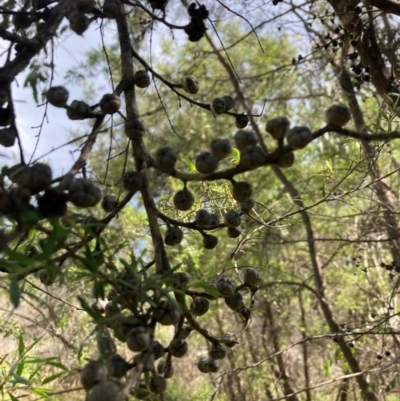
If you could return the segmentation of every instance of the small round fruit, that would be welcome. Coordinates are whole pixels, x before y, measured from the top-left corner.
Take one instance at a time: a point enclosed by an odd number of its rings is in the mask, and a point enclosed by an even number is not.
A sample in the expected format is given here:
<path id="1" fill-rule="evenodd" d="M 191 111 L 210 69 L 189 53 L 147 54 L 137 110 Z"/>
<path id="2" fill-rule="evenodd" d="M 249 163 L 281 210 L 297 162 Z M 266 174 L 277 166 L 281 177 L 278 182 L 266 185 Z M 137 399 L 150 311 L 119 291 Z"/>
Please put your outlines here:
<path id="1" fill-rule="evenodd" d="M 258 143 L 258 139 L 256 134 L 252 131 L 238 130 L 236 134 L 235 133 L 234 139 L 236 146 L 239 150 L 242 150 L 248 146 L 254 146 Z"/>
<path id="2" fill-rule="evenodd" d="M 163 375 L 165 379 L 171 378 L 173 376 L 174 372 L 174 368 L 171 363 L 168 363 L 168 365 L 165 361 L 161 361 L 158 365 L 157 368 L 157 372 L 161 375 Z"/>
<path id="3" fill-rule="evenodd" d="M 123 358 L 118 354 L 114 354 L 109 357 L 107 361 L 107 365 L 108 375 L 115 378 L 120 379 L 124 377 L 130 368 L 132 368 L 132 365 L 126 362 L 124 358 Z"/>
<path id="4" fill-rule="evenodd" d="M 184 81 L 183 84 L 183 89 L 187 92 L 191 94 L 196 94 L 199 90 L 199 83 L 196 77 L 192 76 L 187 76 Z"/>
<path id="5" fill-rule="evenodd" d="M 235 334 L 227 332 L 227 333 L 224 334 L 222 338 L 223 339 L 223 343 L 228 347 L 231 348 L 238 344 Z"/>
<path id="6" fill-rule="evenodd" d="M 294 163 L 295 159 L 294 152 L 290 151 L 288 152 L 286 152 L 281 155 L 276 162 L 276 165 L 281 168 L 287 168 L 291 167 Z"/>
<path id="7" fill-rule="evenodd" d="M 226 106 L 225 101 L 221 98 L 215 98 L 210 105 L 210 107 L 211 111 L 215 114 L 221 114 L 225 112 L 226 110 Z"/>
<path id="8" fill-rule="evenodd" d="M 236 287 L 232 280 L 229 279 L 224 277 L 220 277 L 216 283 L 216 288 L 220 295 L 220 296 L 225 297 L 231 297 L 235 292 Z"/>
<path id="9" fill-rule="evenodd" d="M 85 178 L 75 179 L 69 186 L 68 189 L 68 200 L 76 206 L 81 207 L 91 207 L 96 206 L 101 199 L 101 192 L 99 188 L 94 185 L 91 181 Z"/>
<path id="10" fill-rule="evenodd" d="M 228 307 L 234 311 L 240 311 L 244 306 L 243 298 L 240 292 L 235 292 L 232 296 L 228 297 L 225 297 L 225 303 Z"/>
<path id="11" fill-rule="evenodd" d="M 215 360 L 219 360 L 224 359 L 227 353 L 226 349 L 220 344 L 218 343 L 214 344 L 212 344 L 211 349 L 210 347 L 209 354 L 210 358 L 214 359 Z"/>
<path id="12" fill-rule="evenodd" d="M 293 149 L 302 149 L 306 147 L 313 139 L 313 136 L 309 128 L 304 126 L 297 126 L 290 129 L 286 139 L 289 146 Z"/>
<path id="13" fill-rule="evenodd" d="M 233 186 L 233 190 L 232 195 L 235 200 L 239 202 L 244 202 L 251 198 L 252 194 L 252 185 L 246 182 L 235 182 Z"/>
<path id="14" fill-rule="evenodd" d="M 212 235 L 207 234 L 203 236 L 203 247 L 210 250 L 215 248 L 218 244 L 218 238 Z"/>
<path id="15" fill-rule="evenodd" d="M 125 122 L 125 134 L 128 138 L 132 140 L 136 139 L 140 139 L 145 135 L 146 131 L 145 127 L 142 121 L 138 118 L 133 118 L 126 121 Z"/>
<path id="16" fill-rule="evenodd" d="M 85 14 L 85 13 L 75 10 L 68 15 L 68 19 L 70 23 L 70 29 L 78 35 L 81 35 L 86 31 L 90 24 L 90 20 L 89 19 Z"/>
<path id="17" fill-rule="evenodd" d="M 55 266 L 50 266 L 50 267 L 43 269 L 42 268 L 39 272 L 39 279 L 42 284 L 46 286 L 50 286 L 54 284 L 56 280 L 57 276 L 58 270 Z"/>
<path id="18" fill-rule="evenodd" d="M 50 186 L 52 181 L 52 170 L 47 164 L 37 163 L 31 166 L 26 166 L 21 169 L 16 177 L 17 178 L 17 182 L 20 186 L 25 188 L 29 190 L 32 194 L 36 194 L 41 191 L 44 190 Z"/>
<path id="19" fill-rule="evenodd" d="M 175 281 L 173 284 L 173 287 L 178 288 L 182 288 L 187 285 L 190 281 L 190 279 L 187 273 L 183 272 L 177 272 L 173 274 L 172 277 Z"/>
<path id="20" fill-rule="evenodd" d="M 344 127 L 350 121 L 352 116 L 350 110 L 347 106 L 338 104 L 340 105 L 333 105 L 327 109 L 325 116 L 326 122 L 328 124 L 334 125 L 340 127 Z"/>
<path id="21" fill-rule="evenodd" d="M 68 106 L 67 107 L 67 115 L 69 119 L 74 120 L 82 120 L 88 117 L 92 112 L 92 111 L 89 105 L 82 101 L 75 100 Z"/>
<path id="22" fill-rule="evenodd" d="M 154 311 L 154 317 L 160 324 L 165 325 L 174 325 L 178 323 L 180 317 L 180 313 L 179 312 L 173 305 L 169 304 L 169 302 L 164 300 L 160 302 L 158 306 Z"/>
<path id="23" fill-rule="evenodd" d="M 232 146 L 229 140 L 227 139 L 222 139 L 218 138 L 213 140 L 212 140 L 210 144 L 211 152 L 220 160 L 221 160 L 232 154 Z"/>
<path id="24" fill-rule="evenodd" d="M 261 147 L 257 146 L 248 146 L 241 150 L 240 155 L 240 166 L 251 169 L 256 168 L 264 164 L 266 159 L 265 160 L 265 155 Z"/>
<path id="25" fill-rule="evenodd" d="M 138 352 L 144 351 L 149 347 L 151 343 L 151 339 L 150 335 L 148 331 L 145 327 L 141 326 L 134 328 L 128 333 L 126 342 L 128 347 L 131 351 Z"/>
<path id="26" fill-rule="evenodd" d="M 211 213 L 211 219 L 210 226 L 216 226 L 220 224 L 220 220 L 219 215 L 215 214 L 216 213 Z"/>
<path id="27" fill-rule="evenodd" d="M 101 361 L 90 360 L 84 367 L 80 373 L 80 378 L 82 386 L 88 391 L 97 384 L 107 379 L 108 373 L 107 367 Z"/>
<path id="28" fill-rule="evenodd" d="M 196 316 L 202 316 L 208 312 L 210 305 L 210 303 L 208 299 L 204 297 L 196 296 L 198 297 L 194 297 L 190 307 L 192 313 Z"/>
<path id="29" fill-rule="evenodd" d="M 244 271 L 243 276 L 243 280 L 245 284 L 251 287 L 255 287 L 259 285 L 260 284 L 262 280 L 261 275 L 256 269 L 252 268 L 246 268 Z"/>
<path id="30" fill-rule="evenodd" d="M 198 369 L 203 373 L 216 373 L 219 369 L 219 362 L 211 358 L 205 357 L 203 357 L 198 360 L 197 365 Z"/>
<path id="31" fill-rule="evenodd" d="M 90 13 L 93 9 L 95 6 L 95 0 L 75 0 L 75 4 L 74 2 L 75 7 L 78 11 L 86 13 Z"/>
<path id="32" fill-rule="evenodd" d="M 166 379 L 162 376 L 158 375 L 156 376 L 152 376 L 152 378 L 150 382 L 150 390 L 155 393 L 157 394 L 161 394 L 166 391 L 167 386 Z"/>
<path id="33" fill-rule="evenodd" d="M 192 330 L 190 326 L 186 324 L 184 324 L 181 329 L 178 336 L 183 340 L 187 339 L 189 336 Z"/>
<path id="34" fill-rule="evenodd" d="M 86 401 L 111 401 L 116 399 L 122 388 L 120 383 L 116 381 L 109 379 L 110 380 L 103 381 L 93 386 L 89 392 L 86 397 Z M 125 401 L 126 399 L 120 401 Z"/>
<path id="35" fill-rule="evenodd" d="M 181 243 L 183 239 L 183 232 L 180 228 L 174 227 L 169 227 L 166 232 L 164 240 L 165 244 L 169 246 L 173 246 L 177 245 Z"/>
<path id="36" fill-rule="evenodd" d="M 113 195 L 107 195 L 102 199 L 101 206 L 105 212 L 110 213 L 114 211 L 117 207 L 118 206 L 118 202 L 117 198 Z"/>
<path id="37" fill-rule="evenodd" d="M 286 135 L 288 132 L 290 125 L 290 121 L 285 117 L 279 117 L 271 119 L 267 122 L 266 126 L 266 130 L 274 139 L 279 140 L 284 139 Z"/>
<path id="38" fill-rule="evenodd" d="M 227 95 L 222 97 L 223 101 L 224 100 L 226 108 L 226 111 L 228 111 L 235 107 L 235 100 L 230 96 Z"/>
<path id="39" fill-rule="evenodd" d="M 248 125 L 249 121 L 249 120 L 248 116 L 243 114 L 244 115 L 237 116 L 235 119 L 235 124 L 238 129 L 243 129 Z"/>
<path id="40" fill-rule="evenodd" d="M 46 94 L 47 101 L 51 104 L 56 107 L 65 107 L 67 104 L 69 93 L 67 89 L 65 87 L 61 86 L 57 86 L 53 87 L 50 87 Z"/>
<path id="41" fill-rule="evenodd" d="M 212 221 L 212 218 L 210 213 L 205 209 L 200 209 L 196 212 L 195 221 L 196 225 L 199 227 L 203 227 L 211 225 Z"/>
<path id="42" fill-rule="evenodd" d="M 213 154 L 209 152 L 204 152 L 197 156 L 195 160 L 195 164 L 197 171 L 203 174 L 209 174 L 216 170 L 219 161 L 217 157 Z"/>
<path id="43" fill-rule="evenodd" d="M 176 209 L 181 211 L 185 211 L 190 210 L 194 203 L 194 197 L 193 195 L 188 189 L 184 188 L 176 193 L 173 198 L 173 202 Z"/>
<path id="44" fill-rule="evenodd" d="M 173 357 L 180 358 L 187 354 L 188 350 L 188 345 L 186 341 L 181 339 L 182 338 L 174 338 L 171 342 L 169 346 L 169 352 Z"/>
<path id="45" fill-rule="evenodd" d="M 229 238 L 237 238 L 241 235 L 241 231 L 240 227 L 228 227 L 227 230 L 227 234 Z"/>
<path id="46" fill-rule="evenodd" d="M 124 174 L 122 178 L 122 184 L 124 189 L 129 192 L 137 192 L 135 191 L 141 190 L 140 189 L 142 185 L 142 175 L 140 172 L 130 171 Z"/>
<path id="47" fill-rule="evenodd" d="M 137 87 L 142 88 L 146 88 L 150 85 L 151 81 L 150 82 L 150 77 L 147 71 L 143 70 L 139 70 L 135 72 L 134 77 L 134 83 Z"/>
<path id="48" fill-rule="evenodd" d="M 100 101 L 100 105 L 101 111 L 105 114 L 112 114 L 116 113 L 119 109 L 121 105 L 121 101 L 118 95 L 113 93 L 109 94 L 105 94 Z"/>
<path id="49" fill-rule="evenodd" d="M 156 340 L 152 342 L 151 346 L 151 350 L 154 356 L 154 360 L 156 360 L 162 358 L 165 354 L 165 349 L 159 341 Z"/>
<path id="50" fill-rule="evenodd" d="M 239 202 L 239 209 L 241 213 L 248 214 L 254 208 L 255 204 L 254 200 L 250 198 L 243 202 Z"/>
<path id="51" fill-rule="evenodd" d="M 224 216 L 224 223 L 226 227 L 232 227 L 232 228 L 240 226 L 241 222 L 241 218 L 239 214 L 235 211 L 234 210 L 230 210 L 226 212 Z"/>
<path id="52" fill-rule="evenodd" d="M 163 169 L 167 169 L 168 170 L 173 168 L 177 160 L 177 155 L 175 151 L 172 147 L 167 146 L 167 147 L 162 148 L 157 151 L 155 161 L 156 159 L 157 166 Z"/>

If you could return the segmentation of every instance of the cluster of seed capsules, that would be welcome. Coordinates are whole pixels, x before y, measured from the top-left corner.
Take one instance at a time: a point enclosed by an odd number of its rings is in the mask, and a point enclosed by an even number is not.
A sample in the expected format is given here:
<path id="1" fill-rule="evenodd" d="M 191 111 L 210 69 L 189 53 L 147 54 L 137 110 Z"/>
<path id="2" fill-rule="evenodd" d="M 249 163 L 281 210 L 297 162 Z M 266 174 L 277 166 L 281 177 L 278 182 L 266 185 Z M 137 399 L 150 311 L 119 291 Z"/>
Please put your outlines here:
<path id="1" fill-rule="evenodd" d="M 222 298 L 228 308 L 240 314 L 247 322 L 250 316 L 254 295 L 261 283 L 261 276 L 258 270 L 248 267 L 243 272 L 241 285 L 237 286 L 232 279 L 221 276 L 214 282 L 210 284 L 218 295 L 212 295 L 207 292 L 194 292 L 189 290 L 190 280 L 186 273 L 182 272 L 172 274 L 167 284 L 177 293 L 184 293 L 191 298 L 190 308 L 173 302 L 161 293 L 162 284 L 157 281 L 160 277 L 156 275 L 149 276 L 128 274 L 125 279 L 129 284 L 117 292 L 113 289 L 106 298 L 112 300 L 107 303 L 97 300 L 92 304 L 93 308 L 105 314 L 105 321 L 117 339 L 126 344 L 128 349 L 137 354 L 127 361 L 116 353 L 116 348 L 105 354 L 98 361 L 90 360 L 80 373 L 81 382 L 87 393 L 87 401 L 112 400 L 124 385 L 122 380 L 131 368 L 141 369 L 143 374 L 147 372 L 152 376 L 146 381 L 140 379 L 130 393 L 139 400 L 153 393 L 158 394 L 163 393 L 167 387 L 167 380 L 174 375 L 174 362 L 188 354 L 188 338 L 193 331 L 199 331 L 209 342 L 208 355 L 200 357 L 196 364 L 201 373 L 216 373 L 220 368 L 219 361 L 227 356 L 227 348 L 231 348 L 238 344 L 236 335 L 228 332 L 219 338 L 211 335 L 208 330 L 201 328 L 199 317 L 204 316 L 209 310 L 211 301 Z M 174 335 L 167 347 L 154 338 L 156 324 L 163 326 L 174 326 Z M 149 309 L 143 308 L 142 291 L 149 291 L 151 288 L 153 292 Z M 249 290 L 251 295 L 250 307 L 246 308 L 241 290 Z M 133 316 L 120 313 L 125 309 L 133 311 Z M 102 394 L 107 394 L 107 398 Z"/>

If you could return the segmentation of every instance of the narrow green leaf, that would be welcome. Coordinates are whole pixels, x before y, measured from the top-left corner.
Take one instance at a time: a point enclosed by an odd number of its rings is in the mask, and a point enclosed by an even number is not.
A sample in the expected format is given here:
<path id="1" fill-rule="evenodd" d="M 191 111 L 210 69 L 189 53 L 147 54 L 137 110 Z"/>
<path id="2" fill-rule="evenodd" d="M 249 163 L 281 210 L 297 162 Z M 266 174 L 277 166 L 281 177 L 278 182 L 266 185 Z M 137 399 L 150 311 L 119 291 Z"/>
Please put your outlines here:
<path id="1" fill-rule="evenodd" d="M 41 383 L 43 385 L 44 385 L 55 380 L 60 377 L 64 375 L 66 373 L 62 372 L 60 373 L 54 374 L 44 379 Z"/>
<path id="2" fill-rule="evenodd" d="M 219 294 L 217 290 L 212 286 L 209 284 L 202 281 L 195 281 L 190 283 L 189 282 L 189 287 L 198 287 L 202 288 L 209 294 L 215 298 L 219 298 Z"/>
<path id="3" fill-rule="evenodd" d="M 7 392 L 11 400 L 12 401 L 19 401 L 19 399 L 15 397 L 12 393 L 8 391 L 9 392 Z"/>
<path id="4" fill-rule="evenodd" d="M 20 297 L 21 295 L 19 286 L 18 282 L 15 278 L 11 280 L 10 287 L 10 299 L 12 303 L 15 308 L 18 308 L 20 301 Z"/>
<path id="5" fill-rule="evenodd" d="M 25 345 L 22 331 L 20 331 L 18 338 L 18 353 L 20 358 L 21 358 L 25 351 Z"/>
<path id="6" fill-rule="evenodd" d="M 101 321 L 102 319 L 102 314 L 97 311 L 91 308 L 89 304 L 88 304 L 86 300 L 79 296 L 78 295 L 78 299 L 83 309 L 96 321 Z"/>

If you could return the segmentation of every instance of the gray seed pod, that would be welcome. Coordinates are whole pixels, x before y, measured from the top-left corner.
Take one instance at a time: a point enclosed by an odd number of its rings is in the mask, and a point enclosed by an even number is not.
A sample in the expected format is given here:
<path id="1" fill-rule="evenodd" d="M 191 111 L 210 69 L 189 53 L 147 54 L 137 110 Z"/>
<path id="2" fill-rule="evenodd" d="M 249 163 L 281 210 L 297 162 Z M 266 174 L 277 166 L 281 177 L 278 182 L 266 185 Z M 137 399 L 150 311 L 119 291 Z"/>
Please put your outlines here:
<path id="1" fill-rule="evenodd" d="M 97 384 L 106 380 L 108 375 L 108 371 L 106 366 L 100 361 L 90 360 L 84 367 L 80 373 L 80 380 L 83 387 L 88 391 Z"/>
<path id="2" fill-rule="evenodd" d="M 246 168 L 256 168 L 264 164 L 266 159 L 265 160 L 265 155 L 261 147 L 257 146 L 248 146 L 240 151 L 240 165 Z"/>
<path id="3" fill-rule="evenodd" d="M 219 160 L 218 159 L 215 155 L 209 152 L 204 152 L 197 156 L 195 160 L 195 164 L 197 171 L 203 174 L 209 174 L 213 172 L 217 168 Z"/>
<path id="4" fill-rule="evenodd" d="M 124 174 L 122 178 L 122 184 L 124 189 L 129 192 L 134 192 L 139 191 L 142 185 L 142 175 L 140 172 L 130 171 Z"/>
<path id="5" fill-rule="evenodd" d="M 287 135 L 287 142 L 289 146 L 293 149 L 302 149 L 306 147 L 313 139 L 313 135 L 308 127 L 300 126 L 296 126 L 291 129 Z"/>
<path id="6" fill-rule="evenodd" d="M 10 128 L 1 129 L 0 132 L 0 145 L 1 145 L 5 147 L 12 147 L 14 144 L 17 137 L 17 132 L 15 128 L 9 127 Z"/>
<path id="7" fill-rule="evenodd" d="M 2 89 L 0 89 L 0 106 L 1 108 L 4 104 L 8 103 L 9 99 L 8 95 L 6 91 Z"/>
<path id="8" fill-rule="evenodd" d="M 152 378 L 150 382 L 150 390 L 155 393 L 158 394 L 160 394 L 166 391 L 167 386 L 166 379 L 162 376 L 158 375 L 156 378 L 156 376 L 152 376 Z"/>
<path id="9" fill-rule="evenodd" d="M 196 316 L 202 316 L 208 312 L 210 305 L 210 303 L 208 299 L 204 297 L 200 297 L 198 296 L 193 298 L 190 308 L 192 313 Z"/>
<path id="10" fill-rule="evenodd" d="M 124 8 L 122 4 L 119 0 L 105 0 L 104 2 L 103 9 L 103 13 L 106 18 L 111 19 L 115 19 L 123 15 L 124 11 Z"/>
<path id="11" fill-rule="evenodd" d="M 169 169 L 173 168 L 177 160 L 177 155 L 175 151 L 172 147 L 167 146 L 157 151 L 155 160 L 158 166 L 163 169 Z"/>
<path id="12" fill-rule="evenodd" d="M 236 287 L 232 280 L 229 279 L 224 277 L 220 277 L 216 283 L 215 285 L 216 289 L 222 297 L 231 297 L 235 292 Z"/>
<path id="13" fill-rule="evenodd" d="M 95 0 L 75 0 L 75 2 L 74 4 L 76 9 L 81 12 L 88 13 L 92 11 L 95 6 Z"/>
<path id="14" fill-rule="evenodd" d="M 229 238 L 238 238 L 241 234 L 241 228 L 239 227 L 228 227 L 227 230 L 227 234 Z"/>
<path id="15" fill-rule="evenodd" d="M 219 215 L 215 214 L 216 213 L 211 213 L 211 219 L 210 226 L 216 226 L 220 224 L 220 219 Z"/>
<path id="16" fill-rule="evenodd" d="M 347 106 L 338 104 L 340 105 L 333 105 L 327 109 L 325 116 L 326 122 L 328 124 L 330 124 L 341 127 L 345 126 L 350 121 L 352 116 L 350 110 Z"/>
<path id="17" fill-rule="evenodd" d="M 128 333 L 126 342 L 128 347 L 131 351 L 138 352 L 144 351 L 149 347 L 151 342 L 151 338 L 149 333 L 145 327 L 140 326 L 135 328 L 134 328 Z"/>
<path id="18" fill-rule="evenodd" d="M 209 354 L 210 358 L 214 359 L 215 360 L 220 360 L 225 358 L 227 353 L 226 349 L 220 344 L 218 343 L 214 344 L 212 344 L 211 349 L 210 347 Z"/>
<path id="19" fill-rule="evenodd" d="M 294 164 L 295 158 L 294 152 L 290 151 L 281 155 L 276 162 L 276 165 L 281 168 L 286 168 L 290 167 Z"/>
<path id="20" fill-rule="evenodd" d="M 254 200 L 250 198 L 243 202 L 239 202 L 239 209 L 241 213 L 243 213 L 247 214 L 253 209 L 255 205 Z"/>
<path id="21" fill-rule="evenodd" d="M 86 31 L 90 24 L 90 20 L 88 18 L 85 14 L 85 13 L 75 10 L 74 10 L 67 17 L 70 23 L 70 29 L 78 35 L 81 35 Z"/>
<path id="22" fill-rule="evenodd" d="M 105 114 L 112 114 L 116 113 L 119 109 L 121 105 L 121 101 L 118 95 L 113 93 L 109 94 L 105 94 L 100 101 L 100 105 L 101 111 Z"/>
<path id="23" fill-rule="evenodd" d="M 15 177 L 18 184 L 19 185 L 29 190 L 32 194 L 36 194 L 41 191 L 47 188 L 51 185 L 52 177 L 52 170 L 47 164 L 37 163 L 31 166 L 25 166 L 20 169 L 17 169 L 18 173 Z"/>
<path id="24" fill-rule="evenodd" d="M 236 146 L 239 150 L 242 150 L 248 146 L 254 146 L 258 143 L 258 139 L 255 133 L 251 131 L 240 130 L 235 134 L 234 139 Z"/>
<path id="25" fill-rule="evenodd" d="M 235 119 L 235 124 L 238 129 L 243 129 L 248 125 L 249 121 L 249 120 L 248 116 L 243 114 L 244 115 L 237 116 Z"/>
<path id="26" fill-rule="evenodd" d="M 203 236 L 203 247 L 210 250 L 215 248 L 218 244 L 218 238 L 212 235 L 208 235 L 208 234 Z"/>
<path id="27" fill-rule="evenodd" d="M 203 373 L 216 373 L 219 369 L 219 362 L 211 358 L 203 357 L 198 360 L 197 365 L 198 369 Z"/>
<path id="28" fill-rule="evenodd" d="M 222 97 L 223 101 L 224 100 L 226 108 L 226 111 L 228 111 L 235 107 L 235 100 L 230 96 L 227 95 Z"/>
<path id="29" fill-rule="evenodd" d="M 290 121 L 285 117 L 278 117 L 268 121 L 266 125 L 266 130 L 274 139 L 279 140 L 284 139 L 288 132 L 290 127 Z"/>
<path id="30" fill-rule="evenodd" d="M 89 392 L 86 398 L 86 401 L 112 401 L 117 400 L 118 393 L 123 389 L 120 383 L 111 379 L 108 380 L 103 381 L 95 385 Z M 127 398 L 123 399 L 126 400 Z"/>
<path id="31" fill-rule="evenodd" d="M 196 77 L 192 76 L 186 76 L 183 83 L 183 89 L 187 92 L 191 94 L 196 94 L 199 90 L 199 83 Z"/>
<path id="32" fill-rule="evenodd" d="M 160 302 L 158 306 L 154 311 L 154 317 L 160 324 L 165 325 L 174 325 L 178 323 L 180 317 L 180 313 L 179 312 L 174 306 L 169 304 L 166 300 Z"/>
<path id="33" fill-rule="evenodd" d="M 89 105 L 82 101 L 75 100 L 68 106 L 67 111 L 67 115 L 69 119 L 74 120 L 82 120 L 86 118 L 92 114 L 92 111 Z"/>
<path id="34" fill-rule="evenodd" d="M 187 189 L 186 188 L 179 191 L 174 195 L 173 200 L 174 205 L 177 210 L 184 211 L 190 210 L 194 203 L 194 197 L 192 193 Z"/>
<path id="35" fill-rule="evenodd" d="M 169 352 L 173 357 L 180 358 L 187 354 L 188 350 L 188 345 L 186 341 L 181 339 L 182 338 L 174 338 L 171 342 L 169 346 Z"/>
<path id="36" fill-rule="evenodd" d="M 151 349 L 152 352 L 155 360 L 162 358 L 165 354 L 165 349 L 160 342 L 155 340 L 155 341 L 152 342 Z"/>
<path id="37" fill-rule="evenodd" d="M 50 286 L 54 284 L 57 278 L 57 277 L 59 270 L 57 266 L 53 265 L 50 265 L 52 266 L 46 268 L 39 271 L 39 279 L 42 284 L 46 286 Z"/>
<path id="38" fill-rule="evenodd" d="M 174 368 L 171 363 L 167 364 L 165 361 L 161 361 L 158 365 L 157 368 L 157 372 L 161 375 L 163 375 L 165 379 L 171 378 L 173 376 L 174 372 Z"/>
<path id="39" fill-rule="evenodd" d="M 118 206 L 118 202 L 117 198 L 113 195 L 107 195 L 102 199 L 101 206 L 102 208 L 105 212 L 110 213 L 114 211 L 117 207 Z"/>
<path id="40" fill-rule="evenodd" d="M 256 269 L 252 268 L 246 268 L 244 271 L 243 276 L 243 280 L 245 284 L 251 287 L 255 287 L 259 285 L 260 284 L 262 280 L 261 275 Z"/>
<path id="41" fill-rule="evenodd" d="M 130 119 L 125 122 L 125 135 L 130 139 L 138 139 L 142 138 L 145 134 L 146 132 L 145 127 L 142 121 L 138 118 L 132 118 L 134 119 Z"/>
<path id="42" fill-rule="evenodd" d="M 176 227 L 169 227 L 166 232 L 164 240 L 165 244 L 169 246 L 173 246 L 177 245 L 181 243 L 183 239 L 183 235 L 184 235 L 182 230 Z"/>
<path id="43" fill-rule="evenodd" d="M 210 213 L 205 209 L 200 209 L 196 212 L 195 221 L 196 225 L 200 227 L 203 227 L 211 225 L 212 222 L 212 218 Z"/>
<path id="44" fill-rule="evenodd" d="M 223 343 L 228 347 L 231 348 L 238 344 L 235 334 L 227 332 L 227 333 L 224 334 L 222 338 L 223 339 Z"/>
<path id="45" fill-rule="evenodd" d="M 215 98 L 210 105 L 210 107 L 211 111 L 215 114 L 221 114 L 225 112 L 226 110 L 226 105 L 223 99 L 221 98 Z"/>
<path id="46" fill-rule="evenodd" d="M 244 202 L 251 198 L 252 194 L 252 185 L 246 182 L 238 182 L 233 185 L 233 190 L 232 195 L 235 200 L 239 202 Z"/>
<path id="47" fill-rule="evenodd" d="M 61 86 L 54 86 L 56 87 L 51 87 L 46 93 L 46 97 L 48 102 L 54 106 L 57 107 L 65 107 L 67 104 L 69 93 L 67 89 L 65 87 Z"/>
<path id="48" fill-rule="evenodd" d="M 143 70 L 139 70 L 135 72 L 134 77 L 134 82 L 137 87 L 142 88 L 146 88 L 150 85 L 151 81 L 150 82 L 150 77 L 147 71 Z"/>
<path id="49" fill-rule="evenodd" d="M 114 354 L 109 357 L 107 361 L 107 365 L 108 375 L 115 378 L 120 379 L 124 377 L 128 371 L 132 366 L 132 365 L 126 362 L 124 358 L 123 358 L 118 354 Z"/>
<path id="50" fill-rule="evenodd" d="M 228 297 L 225 298 L 225 303 L 228 307 L 234 311 L 240 311 L 244 306 L 243 298 L 240 292 L 235 292 L 232 296 Z"/>
<path id="51" fill-rule="evenodd" d="M 101 193 L 100 189 L 95 186 L 91 181 L 85 178 L 75 179 L 69 186 L 68 189 L 68 200 L 76 206 L 81 207 L 91 207 L 96 206 L 101 199 Z"/>
<path id="52" fill-rule="evenodd" d="M 211 152 L 220 160 L 221 160 L 232 154 L 232 146 L 229 140 L 227 139 L 222 139 L 218 138 L 213 140 L 212 140 L 210 144 Z"/>
<path id="53" fill-rule="evenodd" d="M 226 212 L 224 216 L 224 223 L 226 226 L 227 227 L 236 227 L 240 226 L 241 222 L 241 218 L 239 214 L 235 211 L 234 210 L 230 210 Z"/>
<path id="54" fill-rule="evenodd" d="M 173 285 L 173 287 L 178 288 L 182 288 L 187 285 L 190 281 L 190 279 L 187 273 L 183 272 L 177 272 L 173 274 L 172 277 L 175 281 L 175 282 Z"/>
<path id="55" fill-rule="evenodd" d="M 181 331 L 179 333 L 179 338 L 181 338 L 183 340 L 187 339 L 189 336 L 192 330 L 190 326 L 186 324 L 185 323 L 182 327 Z"/>

